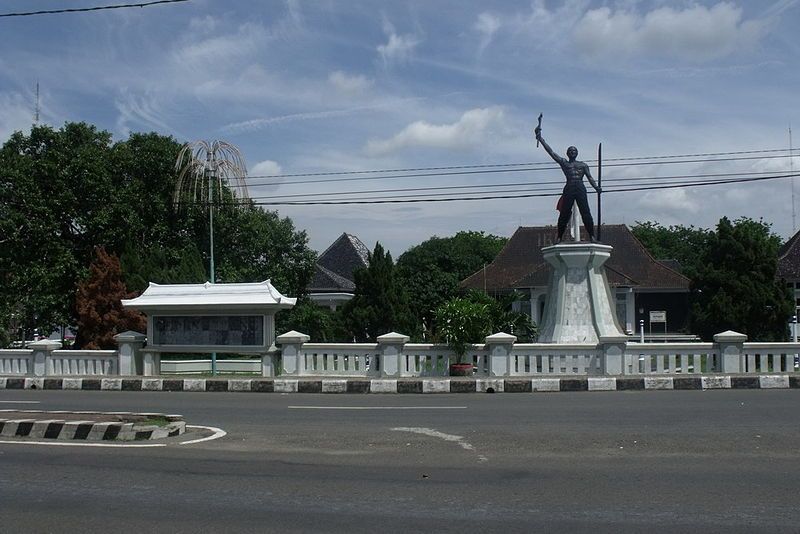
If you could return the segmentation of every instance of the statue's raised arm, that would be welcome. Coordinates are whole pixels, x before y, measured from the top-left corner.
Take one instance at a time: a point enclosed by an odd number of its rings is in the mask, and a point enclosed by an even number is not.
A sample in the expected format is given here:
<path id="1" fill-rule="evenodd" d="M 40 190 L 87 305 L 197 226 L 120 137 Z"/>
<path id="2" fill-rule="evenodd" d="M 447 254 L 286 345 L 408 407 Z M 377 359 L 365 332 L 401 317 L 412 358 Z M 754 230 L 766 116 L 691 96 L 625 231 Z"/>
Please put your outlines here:
<path id="1" fill-rule="evenodd" d="M 545 150 L 556 163 L 562 164 L 565 159 L 555 153 L 552 149 L 543 138 L 541 134 L 541 127 L 537 125 L 535 132 L 536 140 L 541 143 Z"/>

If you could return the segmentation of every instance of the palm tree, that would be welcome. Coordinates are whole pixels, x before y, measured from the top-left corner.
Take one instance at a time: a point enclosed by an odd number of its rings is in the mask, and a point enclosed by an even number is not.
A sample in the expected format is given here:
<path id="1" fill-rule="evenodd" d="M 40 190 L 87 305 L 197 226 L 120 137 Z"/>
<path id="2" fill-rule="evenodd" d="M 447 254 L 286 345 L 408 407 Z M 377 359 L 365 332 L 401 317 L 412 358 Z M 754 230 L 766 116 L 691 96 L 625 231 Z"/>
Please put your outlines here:
<path id="1" fill-rule="evenodd" d="M 226 191 L 230 192 L 234 198 L 249 198 L 246 181 L 247 172 L 246 165 L 240 151 L 237 147 L 224 141 L 215 140 L 211 142 L 201 140 L 185 144 L 179 153 L 175 166 L 178 176 L 173 196 L 174 208 L 179 209 L 185 203 L 206 203 L 209 209 L 210 255 L 209 275 L 211 284 L 216 281 L 215 274 L 213 230 L 214 203 L 222 200 Z"/>

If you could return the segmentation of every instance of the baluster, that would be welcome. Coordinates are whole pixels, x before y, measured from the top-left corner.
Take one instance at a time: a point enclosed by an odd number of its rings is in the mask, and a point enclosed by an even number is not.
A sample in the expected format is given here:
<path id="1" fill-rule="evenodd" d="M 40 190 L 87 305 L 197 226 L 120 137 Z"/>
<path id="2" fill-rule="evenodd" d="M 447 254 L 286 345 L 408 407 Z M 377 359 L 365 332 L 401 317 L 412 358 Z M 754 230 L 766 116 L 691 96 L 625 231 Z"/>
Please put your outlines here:
<path id="1" fill-rule="evenodd" d="M 681 364 L 681 373 L 685 374 L 688 373 L 689 360 L 688 355 L 684 354 L 680 354 Z"/>
<path id="2" fill-rule="evenodd" d="M 668 363 L 668 369 L 670 374 L 674 374 L 676 373 L 677 361 L 678 356 L 675 354 L 669 354 L 667 355 Z"/>

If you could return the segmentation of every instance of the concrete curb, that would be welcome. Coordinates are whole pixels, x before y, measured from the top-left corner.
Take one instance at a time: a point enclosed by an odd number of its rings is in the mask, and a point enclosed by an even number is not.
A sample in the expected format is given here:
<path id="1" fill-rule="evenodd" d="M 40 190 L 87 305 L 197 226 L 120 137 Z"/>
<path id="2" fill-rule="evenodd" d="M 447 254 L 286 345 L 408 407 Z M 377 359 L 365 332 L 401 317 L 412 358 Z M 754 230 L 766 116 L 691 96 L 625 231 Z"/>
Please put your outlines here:
<path id="1" fill-rule="evenodd" d="M 92 415 L 101 415 L 96 412 L 80 412 L 0 409 L 0 436 L 17 438 L 24 437 L 40 439 L 101 441 L 136 441 L 160 439 L 184 434 L 186 425 L 180 415 L 123 412 L 103 413 L 102 415 L 111 415 L 141 417 L 164 416 L 169 422 L 165 426 L 145 425 L 129 422 L 99 422 L 92 420 Z M 7 419 L 2 416 L 11 412 L 18 414 L 25 414 L 24 418 Z M 67 420 L 57 416 L 66 414 L 73 416 L 80 415 L 80 420 Z"/>
<path id="2" fill-rule="evenodd" d="M 132 377 L 112 378 L 44 378 L 0 377 L 0 389 L 19 390 L 28 389 L 101 391 L 238 392 L 287 393 L 374 393 L 378 394 L 429 393 L 516 393 L 584 391 L 695 390 L 739 389 L 800 389 L 800 375 L 686 375 L 682 376 L 654 376 L 518 378 L 415 378 L 389 379 L 304 377 L 300 378 L 251 379 L 141 378 Z"/>

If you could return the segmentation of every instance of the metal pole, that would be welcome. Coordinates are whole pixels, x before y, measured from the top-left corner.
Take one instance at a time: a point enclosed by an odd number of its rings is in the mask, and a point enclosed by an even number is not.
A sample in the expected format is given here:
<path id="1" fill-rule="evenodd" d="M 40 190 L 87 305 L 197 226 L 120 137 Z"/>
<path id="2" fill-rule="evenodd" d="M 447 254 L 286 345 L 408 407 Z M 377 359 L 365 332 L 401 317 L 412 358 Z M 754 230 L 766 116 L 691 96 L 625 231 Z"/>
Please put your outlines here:
<path id="1" fill-rule="evenodd" d="M 210 283 L 215 284 L 214 247 L 213 220 L 214 211 L 213 198 L 213 191 L 216 166 L 216 161 L 212 158 L 212 154 L 207 153 L 206 170 L 208 174 L 208 191 L 209 213 L 210 245 Z M 211 352 L 211 368 L 212 376 L 217 376 L 217 369 L 216 352 Z"/>
<path id="2" fill-rule="evenodd" d="M 640 319 L 639 321 L 640 337 L 640 343 L 644 343 L 645 342 L 644 331 L 644 319 Z"/>
<path id="3" fill-rule="evenodd" d="M 601 194 L 598 190 L 597 197 L 597 240 L 601 241 L 602 236 L 601 223 L 602 219 L 601 204 Z M 597 181 L 599 189 L 602 189 L 602 143 L 600 143 L 598 147 L 598 179 Z"/>

